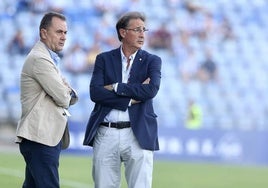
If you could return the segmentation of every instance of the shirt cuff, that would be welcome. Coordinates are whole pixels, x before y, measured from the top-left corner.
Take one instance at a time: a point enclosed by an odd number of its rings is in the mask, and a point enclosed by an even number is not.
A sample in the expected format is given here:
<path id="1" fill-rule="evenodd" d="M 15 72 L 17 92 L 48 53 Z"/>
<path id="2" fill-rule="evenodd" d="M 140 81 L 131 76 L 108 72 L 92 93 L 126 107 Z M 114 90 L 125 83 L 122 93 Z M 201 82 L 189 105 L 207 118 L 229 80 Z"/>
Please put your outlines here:
<path id="1" fill-rule="evenodd" d="M 113 89 L 116 93 L 117 91 L 118 83 L 115 83 L 111 86 L 113 86 Z"/>
<path id="2" fill-rule="evenodd" d="M 129 102 L 128 106 L 130 107 L 131 106 L 132 98 Z"/>
<path id="3" fill-rule="evenodd" d="M 70 94 L 72 98 L 76 98 L 77 97 L 74 91 L 72 90 Z"/>

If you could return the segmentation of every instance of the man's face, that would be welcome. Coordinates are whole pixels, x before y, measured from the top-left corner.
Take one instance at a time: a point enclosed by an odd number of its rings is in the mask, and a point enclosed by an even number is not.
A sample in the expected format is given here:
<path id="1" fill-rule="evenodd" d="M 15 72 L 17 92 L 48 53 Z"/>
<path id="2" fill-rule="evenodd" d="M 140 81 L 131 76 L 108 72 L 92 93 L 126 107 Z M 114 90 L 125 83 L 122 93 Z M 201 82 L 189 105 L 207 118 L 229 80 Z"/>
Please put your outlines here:
<path id="1" fill-rule="evenodd" d="M 126 46 L 135 50 L 139 49 L 143 46 L 145 37 L 145 24 L 142 20 L 138 19 L 134 19 L 130 20 L 127 28 L 121 30 L 123 38 L 122 43 L 123 41 L 125 48 Z"/>
<path id="2" fill-rule="evenodd" d="M 64 44 L 66 39 L 67 29 L 67 25 L 66 21 L 59 19 L 61 18 L 53 17 L 52 20 L 51 26 L 46 29 L 43 29 L 42 41 L 46 44 L 48 48 L 55 52 L 59 52 L 59 51 L 63 50 Z"/>

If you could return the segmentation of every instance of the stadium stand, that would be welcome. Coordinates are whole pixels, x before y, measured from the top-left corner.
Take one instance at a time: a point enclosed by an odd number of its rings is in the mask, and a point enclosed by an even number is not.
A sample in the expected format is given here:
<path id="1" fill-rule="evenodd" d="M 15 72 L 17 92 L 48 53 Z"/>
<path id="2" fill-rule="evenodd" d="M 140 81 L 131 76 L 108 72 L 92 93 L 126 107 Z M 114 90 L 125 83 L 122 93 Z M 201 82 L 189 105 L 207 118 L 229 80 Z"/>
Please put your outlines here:
<path id="1" fill-rule="evenodd" d="M 19 82 L 20 70 L 25 58 L 25 53 L 12 53 L 8 47 L 17 31 L 21 29 L 26 49 L 30 48 L 38 38 L 38 24 L 43 13 L 49 10 L 60 11 L 67 16 L 69 25 L 68 40 L 63 55 L 78 42 L 87 52 L 96 42 L 100 47 L 101 51 L 108 50 L 119 45 L 114 27 L 116 18 L 124 11 L 133 10 L 144 11 L 147 17 L 149 32 L 147 37 L 151 38 L 150 33 L 157 30 L 163 22 L 172 36 L 172 49 L 153 49 L 146 43 L 144 48 L 161 56 L 163 61 L 162 74 L 162 85 L 155 102 L 160 126 L 172 127 L 184 125 L 187 114 L 187 105 L 189 100 L 194 99 L 201 107 L 204 114 L 202 128 L 207 129 L 218 129 L 261 130 L 268 129 L 268 82 L 268 13 L 268 2 L 264 0 L 238 0 L 234 1 L 218 0 L 181 1 L 175 0 L 144 1 L 140 0 L 117 0 L 113 1 L 95 0 L 90 1 L 82 0 L 55 1 L 51 0 L 1 0 L 0 5 L 0 34 L 1 38 L 0 53 L 0 123 L 7 122 L 16 123 L 20 115 Z M 92 107 L 88 92 L 90 72 L 72 75 L 61 66 L 64 75 L 73 82 L 79 93 L 80 100 L 77 106 L 71 108 L 73 120 L 83 122 L 87 120 Z M 210 49 L 218 71 L 218 79 L 202 83 L 195 74 L 204 58 L 205 52 Z M 185 71 L 191 71 L 192 77 L 187 80 L 182 79 L 181 72 L 183 66 Z M 189 51 L 195 51 L 194 56 L 189 57 Z"/>

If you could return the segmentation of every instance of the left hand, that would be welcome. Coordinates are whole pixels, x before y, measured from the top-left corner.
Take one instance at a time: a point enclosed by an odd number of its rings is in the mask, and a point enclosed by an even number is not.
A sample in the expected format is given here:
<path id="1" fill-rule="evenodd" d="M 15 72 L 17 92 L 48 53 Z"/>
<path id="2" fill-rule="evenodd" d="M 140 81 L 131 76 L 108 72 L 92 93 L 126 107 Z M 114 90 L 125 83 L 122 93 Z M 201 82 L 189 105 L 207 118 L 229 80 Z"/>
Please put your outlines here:
<path id="1" fill-rule="evenodd" d="M 105 85 L 104 88 L 110 90 L 108 91 L 113 91 L 113 84 L 108 84 L 110 85 Z"/>

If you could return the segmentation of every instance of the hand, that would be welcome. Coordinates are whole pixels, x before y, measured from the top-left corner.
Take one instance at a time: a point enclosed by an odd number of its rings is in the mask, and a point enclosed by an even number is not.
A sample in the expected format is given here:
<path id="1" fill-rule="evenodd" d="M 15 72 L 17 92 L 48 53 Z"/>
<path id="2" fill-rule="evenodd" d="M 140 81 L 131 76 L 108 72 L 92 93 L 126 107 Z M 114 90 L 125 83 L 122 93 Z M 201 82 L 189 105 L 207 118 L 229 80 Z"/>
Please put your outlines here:
<path id="1" fill-rule="evenodd" d="M 131 105 L 137 104 L 141 102 L 142 101 L 136 101 L 138 100 L 131 99 Z"/>
<path id="2" fill-rule="evenodd" d="M 105 85 L 104 88 L 110 90 L 108 91 L 113 91 L 114 87 L 113 89 L 113 84 L 108 84 L 110 85 Z"/>
<path id="3" fill-rule="evenodd" d="M 142 84 L 149 84 L 150 80 L 149 76 Z"/>

